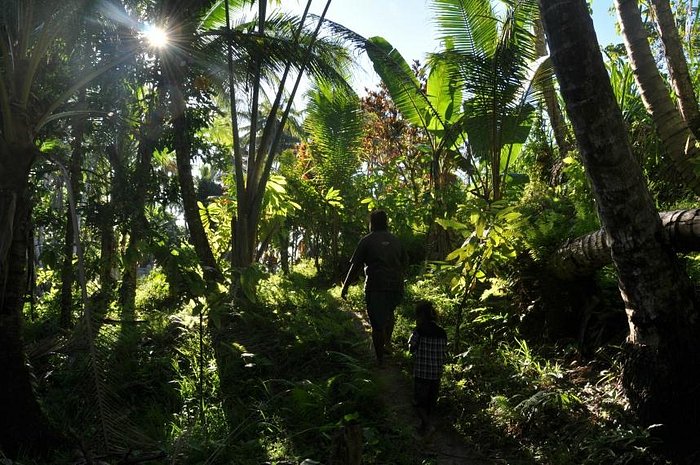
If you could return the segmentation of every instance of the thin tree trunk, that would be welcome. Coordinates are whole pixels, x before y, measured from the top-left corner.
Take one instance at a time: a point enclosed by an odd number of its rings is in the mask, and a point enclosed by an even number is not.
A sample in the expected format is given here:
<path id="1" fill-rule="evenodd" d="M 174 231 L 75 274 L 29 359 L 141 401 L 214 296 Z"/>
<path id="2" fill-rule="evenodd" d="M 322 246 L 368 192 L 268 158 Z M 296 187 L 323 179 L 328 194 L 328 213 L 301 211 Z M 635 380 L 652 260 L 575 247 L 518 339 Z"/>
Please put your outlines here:
<path id="1" fill-rule="evenodd" d="M 670 4 L 668 0 L 652 0 L 651 5 L 657 20 L 657 25 L 664 48 L 671 83 L 678 98 L 678 105 L 683 118 L 696 138 L 700 135 L 700 113 L 695 92 L 684 51 Z"/>
<path id="2" fill-rule="evenodd" d="M 99 209 L 100 253 L 100 297 L 102 306 L 98 305 L 94 308 L 103 309 L 105 314 L 115 296 L 116 281 L 115 276 L 117 252 L 117 243 L 115 235 L 115 211 L 112 201 L 118 198 L 118 191 L 125 181 L 122 167 L 116 146 L 111 145 L 106 148 L 106 154 L 112 168 L 113 176 L 110 182 L 109 203 L 100 205 Z M 97 320 L 97 312 L 93 312 L 95 316 Z M 96 329 L 95 334 L 99 333 Z"/>
<path id="3" fill-rule="evenodd" d="M 586 0 L 540 0 L 542 18 L 552 52 L 551 56 L 571 122 L 579 145 L 584 166 L 591 182 L 601 222 L 606 233 L 626 310 L 630 330 L 623 373 L 623 383 L 631 405 L 645 424 L 662 424 L 668 440 L 678 440 L 683 433 L 697 434 L 697 415 L 700 368 L 697 335 L 697 312 L 689 280 L 677 261 L 646 185 L 641 168 L 632 154 L 623 117 L 617 105 L 600 52 Z"/>
<path id="4" fill-rule="evenodd" d="M 570 142 L 565 120 L 561 110 L 554 85 L 553 80 L 549 79 L 545 79 L 539 84 L 541 88 L 544 104 L 554 135 L 555 141 L 557 145 L 560 159 L 565 158 L 573 146 Z M 536 52 L 538 57 L 543 57 L 548 55 L 545 36 L 541 21 L 539 19 L 535 21 L 536 45 Z"/>
<path id="5" fill-rule="evenodd" d="M 69 328 L 72 323 L 73 300 L 72 295 L 75 276 L 73 261 L 74 255 L 75 240 L 73 224 L 73 216 L 70 208 L 67 208 L 65 220 L 64 253 L 64 260 L 62 268 L 62 275 L 60 309 L 60 327 Z M 72 197 L 77 203 L 80 191 L 81 169 L 84 150 L 83 141 L 86 128 L 86 119 L 83 115 L 75 119 L 73 134 L 73 145 L 69 170 L 70 178 L 67 189 L 70 189 Z M 85 91 L 82 91 L 79 98 L 79 109 L 84 109 L 85 101 Z"/>
<path id="6" fill-rule="evenodd" d="M 162 118 L 163 110 L 161 102 L 163 97 L 155 95 L 156 101 L 151 104 L 145 117 L 145 121 L 140 128 L 136 167 L 133 177 L 133 193 L 130 197 L 130 231 L 128 244 L 125 253 L 120 295 L 123 320 L 128 321 L 135 318 L 135 301 L 137 282 L 138 265 L 141 255 L 142 243 L 145 239 L 148 228 L 148 221 L 145 214 L 145 209 L 148 192 L 148 186 L 151 175 L 151 169 L 153 154 L 157 147 L 158 140 L 162 132 L 163 124 Z"/>
<path id="7" fill-rule="evenodd" d="M 648 35 L 642 21 L 637 0 L 614 0 L 622 29 L 622 34 L 629 57 L 634 76 L 644 104 L 655 124 L 659 136 L 662 141 L 665 151 L 672 161 L 674 175 L 696 193 L 700 193 L 700 178 L 695 173 L 695 166 L 691 161 L 700 157 L 700 148 L 695 137 L 673 103 L 653 57 L 648 40 Z"/>
<path id="8" fill-rule="evenodd" d="M 168 75 L 169 90 L 171 102 L 170 108 L 172 117 L 174 144 L 175 149 L 179 183 L 185 219 L 190 235 L 190 239 L 201 264 L 205 278 L 208 282 L 221 281 L 223 277 L 212 251 L 202 223 L 197 202 L 191 165 L 192 151 L 191 132 L 187 118 L 187 113 L 185 97 L 183 91 L 183 83 L 178 73 L 182 71 L 178 68 L 170 69 L 176 63 L 168 63 L 166 67 Z"/>
<path id="9" fill-rule="evenodd" d="M 289 251 L 290 245 L 290 232 L 286 225 L 283 225 L 278 235 L 279 241 L 280 253 L 281 269 L 284 274 L 289 274 L 290 270 L 290 255 Z"/>

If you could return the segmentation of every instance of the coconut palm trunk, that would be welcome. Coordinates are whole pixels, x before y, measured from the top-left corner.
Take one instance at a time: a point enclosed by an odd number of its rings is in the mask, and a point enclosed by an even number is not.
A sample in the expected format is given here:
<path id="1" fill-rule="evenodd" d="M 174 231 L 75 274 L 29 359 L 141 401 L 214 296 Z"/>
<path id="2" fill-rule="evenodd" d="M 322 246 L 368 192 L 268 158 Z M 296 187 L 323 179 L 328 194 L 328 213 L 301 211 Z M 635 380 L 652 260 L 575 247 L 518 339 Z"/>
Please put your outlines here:
<path id="1" fill-rule="evenodd" d="M 212 251 L 200 216 L 192 172 L 192 130 L 188 113 L 186 84 L 188 69 L 186 68 L 189 58 L 180 51 L 166 51 L 162 56 L 165 81 L 170 100 L 170 111 L 173 128 L 173 147 L 176 153 L 176 160 L 179 184 L 185 219 L 190 235 L 190 239 L 202 267 L 205 278 L 208 282 L 222 281 L 223 277 Z M 168 12 L 173 26 L 172 41 L 180 46 L 191 47 L 196 41 L 196 24 L 195 19 L 210 4 L 212 0 L 183 0 L 175 2 L 161 2 Z"/>
<path id="2" fill-rule="evenodd" d="M 548 78 L 539 83 L 545 108 L 552 128 L 560 159 L 565 158 L 572 147 L 569 140 L 569 136 L 564 117 L 557 96 L 553 81 Z M 540 19 L 535 21 L 535 46 L 537 57 L 544 57 L 548 55 L 546 44 L 546 40 Z"/>
<path id="3" fill-rule="evenodd" d="M 151 103 L 145 114 L 145 120 L 140 129 L 138 139 L 137 160 L 130 189 L 134 191 L 129 204 L 130 210 L 130 225 L 128 244 L 123 258 L 124 266 L 120 291 L 120 301 L 122 317 L 126 321 L 135 319 L 135 304 L 139 261 L 148 229 L 148 222 L 145 211 L 147 202 L 149 181 L 151 176 L 153 154 L 156 148 L 163 129 L 162 116 L 164 112 L 162 96 L 154 95 L 155 102 Z"/>
<path id="4" fill-rule="evenodd" d="M 657 20 L 657 26 L 663 45 L 669 73 L 670 81 L 678 98 L 678 105 L 682 116 L 697 139 L 700 132 L 700 113 L 697 100 L 685 55 L 669 0 L 652 0 L 651 5 Z"/>
<path id="5" fill-rule="evenodd" d="M 697 333 L 697 312 L 689 279 L 678 263 L 646 185 L 641 168 L 632 154 L 624 121 L 610 84 L 585 0 L 540 0 L 541 12 L 551 52 L 551 57 L 580 150 L 583 163 L 591 183 L 601 221 L 609 244 L 630 327 L 623 373 L 623 383 L 631 405 L 645 424 L 662 424 L 669 440 L 678 440 L 684 432 L 697 432 L 697 389 L 700 385 L 700 369 Z"/>
<path id="6" fill-rule="evenodd" d="M 33 389 L 33 379 L 31 367 L 27 364 L 22 335 L 23 310 L 27 280 L 28 234 L 30 224 L 29 171 L 35 156 L 35 148 L 32 142 L 23 145 L 9 144 L 0 136 L 0 380 L 0 450 L 10 457 L 16 457 L 20 452 L 40 454 L 48 452 L 58 442 L 58 435 L 52 429 L 38 402 Z"/>
<path id="7" fill-rule="evenodd" d="M 700 150 L 695 137 L 671 99 L 668 90 L 658 69 L 648 41 L 648 35 L 643 23 L 637 0 L 614 0 L 622 30 L 622 34 L 628 54 L 631 67 L 644 104 L 654 123 L 666 153 L 672 160 L 674 176 L 695 192 L 700 194 L 700 179 L 695 172 L 693 160 L 700 156 Z"/>
<path id="8" fill-rule="evenodd" d="M 564 280 L 573 280 L 590 275 L 602 267 L 611 263 L 611 254 L 605 231 L 601 229 L 566 242 L 556 250 L 549 261 L 548 269 L 558 278 Z M 669 237 L 673 250 L 680 253 L 700 251 L 700 209 L 692 209 L 664 212 L 659 214 L 664 228 Z"/>

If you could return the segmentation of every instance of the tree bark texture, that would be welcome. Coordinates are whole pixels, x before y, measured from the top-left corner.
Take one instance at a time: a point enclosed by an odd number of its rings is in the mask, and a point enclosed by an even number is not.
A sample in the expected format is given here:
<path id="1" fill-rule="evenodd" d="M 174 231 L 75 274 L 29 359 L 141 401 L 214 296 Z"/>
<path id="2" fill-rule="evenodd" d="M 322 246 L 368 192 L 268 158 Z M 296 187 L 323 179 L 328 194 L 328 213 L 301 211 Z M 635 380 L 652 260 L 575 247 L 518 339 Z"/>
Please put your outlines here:
<path id="1" fill-rule="evenodd" d="M 606 239 L 605 233 L 602 229 L 566 242 L 553 255 L 549 263 L 548 269 L 558 278 L 564 280 L 572 280 L 589 275 L 612 261 L 610 246 Z M 662 223 L 674 251 L 679 253 L 700 251 L 700 209 L 691 209 L 665 212 L 659 214 Z"/>
<path id="2" fill-rule="evenodd" d="M 19 454 L 39 454 L 47 452 L 58 443 L 58 437 L 41 408 L 33 390 L 31 369 L 27 361 L 22 334 L 24 297 L 27 283 L 27 270 L 29 218 L 30 203 L 28 189 L 29 168 L 33 159 L 33 146 L 27 151 L 17 154 L 18 160 L 12 170 L 0 171 L 0 235 L 0 381 L 0 450 L 10 457 L 15 457 Z M 0 167 L 9 159 L 0 149 Z"/>
<path id="3" fill-rule="evenodd" d="M 583 163 L 591 183 L 601 221 L 611 253 L 627 315 L 630 330 L 623 373 L 623 385 L 633 408 L 645 424 L 662 424 L 673 436 L 684 431 L 697 431 L 697 389 L 700 385 L 697 333 L 697 313 L 689 280 L 678 263 L 646 185 L 641 168 L 634 158 L 627 137 L 627 131 L 604 65 L 590 15 L 585 0 L 540 0 L 541 12 L 550 47 L 552 60 L 580 150 Z"/>
<path id="4" fill-rule="evenodd" d="M 544 79 L 540 84 L 542 94 L 545 105 L 546 112 L 550 122 L 558 149 L 559 155 L 561 159 L 565 158 L 572 146 L 569 140 L 569 136 L 564 117 L 560 107 L 553 81 L 550 79 Z M 536 48 L 537 57 L 543 57 L 548 55 L 544 31 L 541 20 L 535 20 Z M 551 169 L 554 164 L 553 159 L 550 167 Z"/>
<path id="5" fill-rule="evenodd" d="M 185 219 L 190 235 L 190 240 L 200 261 L 206 281 L 221 281 L 223 278 L 212 251 L 202 223 L 197 202 L 191 164 L 192 150 L 191 133 L 187 118 L 185 97 L 183 89 L 184 84 L 180 75 L 183 71 L 176 65 L 177 59 L 166 64 L 168 79 L 168 84 L 171 102 L 170 106 L 174 133 L 174 144 L 180 189 Z"/>
<path id="6" fill-rule="evenodd" d="M 75 242 L 75 233 L 73 225 L 73 217 L 70 207 L 66 211 L 65 221 L 64 252 L 62 271 L 60 310 L 60 324 L 62 328 L 69 328 L 72 323 L 73 300 L 72 295 L 75 276 L 73 261 Z M 74 121 L 72 151 L 69 170 L 70 178 L 66 189 L 71 189 L 72 197 L 77 204 L 80 192 L 81 170 L 84 150 L 83 141 L 86 128 L 86 116 L 79 116 Z M 80 93 L 79 102 L 80 109 L 84 110 L 85 104 L 85 91 Z"/>
<path id="7" fill-rule="evenodd" d="M 153 154 L 157 148 L 158 141 L 163 131 L 163 121 L 164 107 L 162 103 L 164 96 L 155 94 L 155 102 L 151 102 L 144 117 L 145 121 L 141 126 L 138 139 L 137 160 L 132 182 L 132 190 L 129 194 L 130 222 L 130 229 L 129 240 L 124 259 L 124 267 L 120 292 L 122 318 L 126 321 L 135 319 L 135 302 L 138 273 L 138 264 L 141 256 L 141 252 L 148 228 L 148 222 L 145 212 L 149 183 L 151 176 Z"/>
<path id="8" fill-rule="evenodd" d="M 672 101 L 668 90 L 658 69 L 649 44 L 648 35 L 643 23 L 637 0 L 614 0 L 621 26 L 623 37 L 635 79 L 643 102 L 655 125 L 665 151 L 672 161 L 674 175 L 685 185 L 696 193 L 700 193 L 700 178 L 697 174 L 692 161 L 700 156 L 700 148 L 698 148 L 696 139 Z"/>
<path id="9" fill-rule="evenodd" d="M 657 26 L 664 48 L 671 83 L 678 98 L 678 105 L 683 118 L 696 138 L 700 133 L 700 112 L 697 99 L 693 85 L 684 51 L 670 4 L 668 0 L 652 0 L 651 5 L 657 20 Z"/>

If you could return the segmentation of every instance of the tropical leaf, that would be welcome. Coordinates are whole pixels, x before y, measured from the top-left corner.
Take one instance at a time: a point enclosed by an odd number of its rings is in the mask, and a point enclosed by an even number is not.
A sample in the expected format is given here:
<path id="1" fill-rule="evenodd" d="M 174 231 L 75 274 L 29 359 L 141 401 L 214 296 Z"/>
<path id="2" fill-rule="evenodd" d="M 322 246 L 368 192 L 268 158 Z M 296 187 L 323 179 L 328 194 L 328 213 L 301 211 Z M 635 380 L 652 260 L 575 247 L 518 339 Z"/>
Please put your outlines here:
<path id="1" fill-rule="evenodd" d="M 382 37 L 376 36 L 367 39 L 366 51 L 376 71 L 386 86 L 392 99 L 404 118 L 416 125 L 425 126 L 425 112 L 428 106 L 428 102 L 413 71 L 397 49 Z"/>
<path id="2" fill-rule="evenodd" d="M 455 51 L 468 56 L 477 56 L 484 54 L 491 57 L 494 53 L 498 42 L 498 23 L 490 0 L 435 0 L 432 5 L 439 31 L 439 38 L 444 41 L 450 41 Z"/>
<path id="3" fill-rule="evenodd" d="M 462 94 L 460 82 L 452 79 L 453 74 L 448 69 L 448 63 L 443 62 L 439 62 L 432 67 L 429 74 L 426 89 L 426 93 L 432 107 L 436 113 L 436 118 L 431 118 L 427 129 L 432 130 L 444 129 L 446 124 L 457 122 L 461 114 L 461 106 Z"/>

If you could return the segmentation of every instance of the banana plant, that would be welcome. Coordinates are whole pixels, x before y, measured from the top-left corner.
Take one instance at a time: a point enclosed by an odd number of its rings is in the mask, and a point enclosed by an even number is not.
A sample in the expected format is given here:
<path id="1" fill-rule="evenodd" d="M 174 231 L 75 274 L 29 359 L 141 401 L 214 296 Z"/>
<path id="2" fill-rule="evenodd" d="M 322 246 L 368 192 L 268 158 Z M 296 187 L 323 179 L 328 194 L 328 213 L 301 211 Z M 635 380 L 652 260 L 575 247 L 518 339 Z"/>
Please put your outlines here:
<path id="1" fill-rule="evenodd" d="M 464 142 L 464 134 L 459 124 L 462 118 L 461 103 L 463 98 L 462 83 L 456 78 L 456 73 L 450 71 L 448 62 L 437 62 L 431 67 L 424 87 L 413 71 L 398 51 L 382 37 L 373 37 L 366 40 L 363 45 L 375 69 L 388 89 L 390 95 L 403 117 L 411 123 L 422 128 L 428 136 L 427 150 L 431 157 L 430 173 L 435 198 L 440 191 L 449 161 L 454 161 L 460 144 Z"/>
<path id="2" fill-rule="evenodd" d="M 499 200 L 503 196 L 509 168 L 519 152 L 528 135 L 533 108 L 531 102 L 535 95 L 532 85 L 544 60 L 536 60 L 533 22 L 537 14 L 536 3 L 531 0 L 503 0 L 498 8 L 493 0 L 433 0 L 433 10 L 444 49 L 430 57 L 427 84 L 423 86 L 398 51 L 382 37 L 365 38 L 336 25 L 335 30 L 365 50 L 403 117 L 424 129 L 429 136 L 429 149 L 432 159 L 431 173 L 435 194 L 441 189 L 441 178 L 455 161 L 465 166 L 474 192 L 484 199 Z"/>

